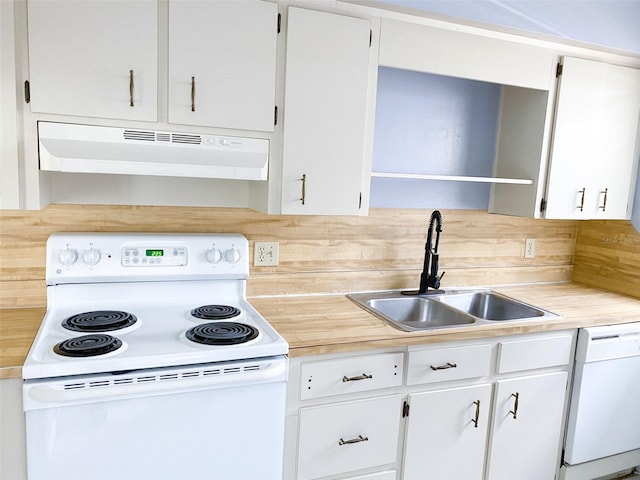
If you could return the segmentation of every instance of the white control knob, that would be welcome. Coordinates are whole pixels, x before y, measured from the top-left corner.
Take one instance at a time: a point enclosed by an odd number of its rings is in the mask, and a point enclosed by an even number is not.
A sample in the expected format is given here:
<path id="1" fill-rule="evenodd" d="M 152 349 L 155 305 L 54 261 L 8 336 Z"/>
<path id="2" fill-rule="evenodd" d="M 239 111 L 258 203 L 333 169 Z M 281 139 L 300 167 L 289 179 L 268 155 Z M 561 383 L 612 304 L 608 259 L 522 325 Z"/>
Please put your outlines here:
<path id="1" fill-rule="evenodd" d="M 93 266 L 97 264 L 101 259 L 101 254 L 100 250 L 92 247 L 84 251 L 82 257 L 83 262 L 89 266 Z"/>
<path id="2" fill-rule="evenodd" d="M 221 260 L 222 256 L 221 252 L 218 249 L 212 248 L 206 251 L 206 260 L 210 263 L 215 264 L 219 262 Z"/>
<path id="3" fill-rule="evenodd" d="M 69 247 L 67 247 L 59 251 L 58 259 L 61 264 L 65 266 L 71 266 L 76 262 L 78 258 L 78 251 Z"/>
<path id="4" fill-rule="evenodd" d="M 230 263 L 237 263 L 240 259 L 241 257 L 239 249 L 231 248 L 225 251 L 225 260 Z"/>

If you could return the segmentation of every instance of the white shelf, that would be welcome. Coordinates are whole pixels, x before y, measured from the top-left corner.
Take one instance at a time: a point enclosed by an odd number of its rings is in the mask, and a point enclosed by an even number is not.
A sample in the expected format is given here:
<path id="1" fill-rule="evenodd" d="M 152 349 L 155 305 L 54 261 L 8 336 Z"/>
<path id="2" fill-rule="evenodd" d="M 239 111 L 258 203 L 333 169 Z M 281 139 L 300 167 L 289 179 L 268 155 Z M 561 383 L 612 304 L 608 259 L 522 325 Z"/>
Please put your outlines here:
<path id="1" fill-rule="evenodd" d="M 488 177 L 465 176 L 447 175 L 414 174 L 376 172 L 372 172 L 370 177 L 385 178 L 416 179 L 421 180 L 453 181 L 464 182 L 494 183 L 509 184 L 532 185 L 534 180 L 526 179 L 502 178 Z"/>

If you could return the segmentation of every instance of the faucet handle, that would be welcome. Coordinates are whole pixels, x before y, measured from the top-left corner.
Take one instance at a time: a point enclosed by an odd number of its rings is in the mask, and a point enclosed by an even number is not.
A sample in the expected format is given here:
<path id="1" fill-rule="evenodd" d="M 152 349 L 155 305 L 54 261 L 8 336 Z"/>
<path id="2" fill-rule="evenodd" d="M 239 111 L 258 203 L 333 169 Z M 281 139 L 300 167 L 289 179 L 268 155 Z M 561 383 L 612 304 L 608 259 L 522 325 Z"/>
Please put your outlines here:
<path id="1" fill-rule="evenodd" d="M 436 289 L 439 289 L 440 287 L 440 282 L 442 278 L 446 272 L 442 272 L 439 276 L 435 276 L 432 281 L 432 285 L 431 286 Z"/>

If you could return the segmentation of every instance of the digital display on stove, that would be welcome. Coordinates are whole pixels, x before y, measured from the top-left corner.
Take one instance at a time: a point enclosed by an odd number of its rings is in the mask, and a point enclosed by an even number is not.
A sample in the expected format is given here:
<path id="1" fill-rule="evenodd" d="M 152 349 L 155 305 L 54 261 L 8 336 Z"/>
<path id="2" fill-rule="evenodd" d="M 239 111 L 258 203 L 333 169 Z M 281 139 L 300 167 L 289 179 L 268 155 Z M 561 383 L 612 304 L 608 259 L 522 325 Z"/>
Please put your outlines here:
<path id="1" fill-rule="evenodd" d="M 164 250 L 162 249 L 146 249 L 146 256 L 149 257 L 160 257 L 164 256 Z"/>

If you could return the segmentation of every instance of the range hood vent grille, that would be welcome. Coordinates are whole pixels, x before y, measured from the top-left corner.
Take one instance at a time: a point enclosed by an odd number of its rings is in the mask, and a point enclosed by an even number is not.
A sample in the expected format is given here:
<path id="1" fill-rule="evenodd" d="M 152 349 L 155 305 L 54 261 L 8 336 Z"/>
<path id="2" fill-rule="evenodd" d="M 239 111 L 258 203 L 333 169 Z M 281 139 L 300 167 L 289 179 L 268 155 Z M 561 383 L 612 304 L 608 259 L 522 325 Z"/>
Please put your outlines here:
<path id="1" fill-rule="evenodd" d="M 269 140 L 243 137 L 233 137 L 193 133 L 182 133 L 58 123 L 40 121 L 38 125 L 40 170 L 61 172 L 118 174 L 253 180 L 266 180 L 268 170 Z"/>
<path id="2" fill-rule="evenodd" d="M 155 133 L 151 131 L 124 130 L 123 139 L 130 140 L 152 141 L 156 141 Z"/>
<path id="3" fill-rule="evenodd" d="M 172 136 L 172 142 L 176 143 L 193 144 L 199 145 L 203 139 L 198 135 L 180 134 L 174 133 L 170 136 Z"/>
<path id="4" fill-rule="evenodd" d="M 123 138 L 126 140 L 160 142 L 170 142 L 184 144 L 200 145 L 202 142 L 202 136 L 194 134 L 172 133 L 150 131 L 130 130 L 123 130 Z"/>

